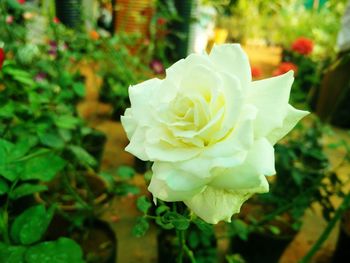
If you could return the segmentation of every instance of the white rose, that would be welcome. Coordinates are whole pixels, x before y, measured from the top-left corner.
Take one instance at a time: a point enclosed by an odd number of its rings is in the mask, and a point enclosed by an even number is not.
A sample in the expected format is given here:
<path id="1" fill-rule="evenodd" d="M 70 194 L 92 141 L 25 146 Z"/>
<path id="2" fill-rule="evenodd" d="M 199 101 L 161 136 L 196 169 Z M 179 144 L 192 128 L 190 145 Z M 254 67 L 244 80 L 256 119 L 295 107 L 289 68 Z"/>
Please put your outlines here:
<path id="1" fill-rule="evenodd" d="M 153 175 L 149 188 L 154 197 L 167 201 L 182 201 L 196 214 L 208 223 L 216 223 L 221 220 L 230 221 L 232 215 L 239 212 L 242 203 L 255 193 L 268 192 L 269 186 L 265 176 L 275 174 L 273 145 L 293 128 L 308 112 L 297 110 L 288 104 L 291 86 L 293 82 L 293 72 L 291 71 L 281 76 L 252 82 L 249 61 L 239 44 L 226 44 L 214 47 L 210 54 L 192 54 L 171 66 L 166 72 L 166 78 L 162 80 L 155 78 L 129 88 L 131 107 L 127 109 L 121 120 L 130 142 L 126 150 L 141 159 L 153 161 Z"/>

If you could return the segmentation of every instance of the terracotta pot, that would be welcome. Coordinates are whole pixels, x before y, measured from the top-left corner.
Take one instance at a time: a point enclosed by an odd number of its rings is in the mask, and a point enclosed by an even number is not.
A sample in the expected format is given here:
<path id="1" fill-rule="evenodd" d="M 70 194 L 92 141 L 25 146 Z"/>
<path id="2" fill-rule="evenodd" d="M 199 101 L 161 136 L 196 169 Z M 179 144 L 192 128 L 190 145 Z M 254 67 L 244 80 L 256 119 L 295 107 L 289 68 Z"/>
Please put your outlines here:
<path id="1" fill-rule="evenodd" d="M 150 22 L 153 15 L 154 9 L 154 5 L 152 0 L 115 0 L 116 19 L 115 20 L 115 31 L 118 32 L 122 31 L 129 33 L 138 33 L 144 37 L 148 35 Z"/>

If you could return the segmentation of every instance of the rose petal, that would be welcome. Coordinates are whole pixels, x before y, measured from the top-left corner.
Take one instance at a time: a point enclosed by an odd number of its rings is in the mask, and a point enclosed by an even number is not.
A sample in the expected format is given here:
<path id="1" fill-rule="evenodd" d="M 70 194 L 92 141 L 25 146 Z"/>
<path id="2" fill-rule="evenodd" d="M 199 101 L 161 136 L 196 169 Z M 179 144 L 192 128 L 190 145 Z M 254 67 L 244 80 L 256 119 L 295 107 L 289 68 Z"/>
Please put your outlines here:
<path id="1" fill-rule="evenodd" d="M 199 178 L 191 174 L 186 171 L 178 169 L 176 163 L 166 162 L 157 162 L 152 165 L 153 177 L 158 179 L 166 181 L 167 185 L 173 190 L 186 191 L 196 189 L 202 187 L 208 183 L 210 179 L 204 180 L 206 179 Z"/>
<path id="2" fill-rule="evenodd" d="M 132 135 L 130 139 L 130 142 L 125 149 L 128 152 L 132 154 L 142 160 L 145 161 L 149 160 L 149 157 L 147 153 L 146 154 L 145 143 L 145 135 L 144 128 L 143 128 L 140 126 L 138 126 L 135 131 Z"/>
<path id="3" fill-rule="evenodd" d="M 230 168 L 218 168 L 214 169 L 212 173 L 214 174 L 215 178 L 210 184 L 212 186 L 216 188 L 220 188 L 230 190 L 237 190 L 248 189 L 253 187 L 261 180 L 260 177 L 267 175 L 272 175 L 276 173 L 274 164 L 275 160 L 274 155 L 274 149 L 272 145 L 264 138 L 255 142 L 253 146 L 248 153 L 245 161 L 241 165 Z"/>
<path id="4" fill-rule="evenodd" d="M 263 193 L 268 191 L 269 187 L 268 183 L 265 177 L 261 176 L 259 182 L 253 187 L 249 189 L 243 190 L 231 190 L 219 189 L 209 186 L 205 188 L 205 190 L 196 195 L 192 198 L 183 202 L 197 215 L 201 218 L 208 223 L 215 224 L 222 220 L 230 222 L 232 215 L 239 212 L 242 204 L 254 194 L 257 193 Z"/>
<path id="5" fill-rule="evenodd" d="M 243 89 L 247 88 L 248 84 L 250 83 L 252 78 L 251 76 L 251 72 L 249 60 L 247 56 L 239 44 L 224 44 L 222 45 L 214 45 L 209 56 L 210 60 L 214 63 L 219 70 L 226 72 L 231 75 L 234 75 L 240 79 L 241 85 Z"/>
<path id="6" fill-rule="evenodd" d="M 130 140 L 135 131 L 137 127 L 137 123 L 132 114 L 132 110 L 133 109 L 129 108 L 125 110 L 124 116 L 121 116 L 121 123 L 127 135 L 127 138 Z"/>
<path id="7" fill-rule="evenodd" d="M 148 126 L 153 123 L 152 118 L 152 114 L 153 110 L 150 106 L 149 101 L 156 95 L 155 90 L 162 82 L 160 79 L 155 78 L 148 80 L 136 85 L 129 87 L 129 94 L 131 105 L 132 110 L 134 118 L 137 121 L 138 125 L 144 125 Z"/>
<path id="8" fill-rule="evenodd" d="M 171 163 L 161 162 L 156 162 L 152 167 L 153 174 L 150 185 L 148 189 L 153 195 L 155 197 L 165 201 L 182 201 L 191 198 L 195 195 L 201 192 L 206 186 L 206 180 L 201 180 L 190 174 L 183 171 L 178 170 L 175 165 Z"/>
<path id="9" fill-rule="evenodd" d="M 256 106 L 258 110 L 257 116 L 254 124 L 255 138 L 265 137 L 267 135 L 273 130 L 277 128 L 282 127 L 283 121 L 286 115 L 291 86 L 293 82 L 293 72 L 291 71 L 283 75 L 267 79 L 252 82 L 251 86 L 248 92 L 247 102 Z"/>
<path id="10" fill-rule="evenodd" d="M 267 137 L 268 139 L 271 143 L 273 145 L 282 138 L 293 129 L 296 124 L 304 117 L 309 114 L 309 112 L 296 109 L 290 105 L 288 105 L 287 112 L 286 116 L 283 122 L 282 127 L 278 128 L 275 129 L 270 132 Z"/>

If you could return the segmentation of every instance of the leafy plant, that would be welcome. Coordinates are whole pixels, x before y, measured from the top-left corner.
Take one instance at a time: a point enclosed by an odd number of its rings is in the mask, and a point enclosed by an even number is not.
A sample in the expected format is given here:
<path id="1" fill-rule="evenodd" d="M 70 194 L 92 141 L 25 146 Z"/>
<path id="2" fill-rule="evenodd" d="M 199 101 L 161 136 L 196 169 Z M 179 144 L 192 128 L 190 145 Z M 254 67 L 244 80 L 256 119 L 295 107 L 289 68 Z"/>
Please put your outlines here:
<path id="1" fill-rule="evenodd" d="M 159 254 L 160 260 L 166 260 L 170 262 L 182 262 L 183 259 L 186 262 L 213 262 L 217 260 L 216 239 L 213 226 L 194 216 L 185 206 L 180 203 L 169 203 L 157 200 L 157 206 L 153 206 L 146 196 L 142 196 L 137 199 L 136 206 L 142 212 L 142 216 L 138 218 L 137 222 L 132 231 L 134 236 L 139 237 L 145 235 L 150 225 L 150 220 L 154 221 L 160 228 L 159 237 Z"/>

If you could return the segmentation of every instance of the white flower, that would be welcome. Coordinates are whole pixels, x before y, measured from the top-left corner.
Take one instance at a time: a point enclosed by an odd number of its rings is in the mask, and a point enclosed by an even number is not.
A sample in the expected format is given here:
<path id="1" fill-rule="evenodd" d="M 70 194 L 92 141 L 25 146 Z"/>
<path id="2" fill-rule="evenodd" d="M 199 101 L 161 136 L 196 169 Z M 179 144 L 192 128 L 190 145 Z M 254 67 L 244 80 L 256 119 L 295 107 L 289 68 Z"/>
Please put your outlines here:
<path id="1" fill-rule="evenodd" d="M 126 150 L 143 160 L 153 161 L 153 175 L 149 188 L 154 197 L 167 201 L 182 201 L 196 214 L 208 223 L 216 223 L 221 220 L 230 221 L 232 215 L 239 212 L 242 203 L 255 193 L 268 192 L 269 186 L 265 176 L 275 174 L 273 145 L 293 128 L 308 112 L 297 110 L 288 104 L 290 91 L 293 80 L 293 71 L 289 72 L 281 76 L 252 82 L 248 59 L 239 44 L 227 44 L 214 47 L 210 54 L 192 54 L 174 64 L 167 70 L 165 79 L 152 79 L 129 88 L 131 107 L 127 109 L 121 120 L 130 142 Z"/>

